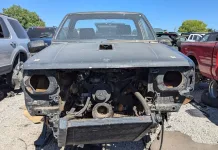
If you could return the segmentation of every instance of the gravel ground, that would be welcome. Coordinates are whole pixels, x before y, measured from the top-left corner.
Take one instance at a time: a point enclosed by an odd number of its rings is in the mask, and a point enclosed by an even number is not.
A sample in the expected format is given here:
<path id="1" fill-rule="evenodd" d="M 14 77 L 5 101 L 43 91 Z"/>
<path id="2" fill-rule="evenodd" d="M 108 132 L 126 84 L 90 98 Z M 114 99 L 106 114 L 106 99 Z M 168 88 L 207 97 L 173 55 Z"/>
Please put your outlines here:
<path id="1" fill-rule="evenodd" d="M 211 144 L 217 144 L 218 142 L 218 116 L 218 109 L 208 108 L 207 112 L 210 114 L 210 118 L 205 117 L 202 112 L 196 109 L 196 108 L 189 104 L 182 106 L 178 113 L 172 113 L 172 115 L 168 123 L 166 123 L 166 130 L 169 131 L 179 131 L 191 137 L 193 141 L 200 143 Z M 193 112 L 194 116 L 191 115 Z M 215 119 L 216 116 L 216 121 Z"/>
<path id="2" fill-rule="evenodd" d="M 30 121 L 23 115 L 24 97 L 23 92 L 19 95 L 14 96 L 16 97 L 7 98 L 0 102 L 0 146 L 0 150 L 35 150 L 34 141 L 39 137 L 42 128 L 42 124 L 34 124 Z M 188 105 L 183 105 L 178 113 L 172 113 L 169 121 L 166 125 L 166 130 L 169 131 L 180 131 L 180 132 L 190 136 L 192 140 L 199 143 L 216 144 L 218 143 L 218 109 L 215 109 L 207 107 L 205 110 L 209 116 L 203 114 L 198 110 L 190 104 L 186 104 Z M 125 142 L 113 144 L 109 145 L 109 149 L 114 150 L 143 150 L 143 141 L 138 142 Z M 43 150 L 50 149 L 58 149 L 56 144 L 53 139 Z M 198 90 L 198 91 L 194 93 L 195 98 L 199 101 L 202 90 Z"/>
<path id="3" fill-rule="evenodd" d="M 6 98 L 0 102 L 0 140 L 0 150 L 6 150 L 10 149 L 11 150 L 23 150 L 28 149 L 26 150 L 31 150 L 35 149 L 34 145 L 33 144 L 34 142 L 38 137 L 40 133 L 42 126 L 42 124 L 34 124 L 30 121 L 23 115 L 23 111 L 22 106 L 24 106 L 24 96 L 25 95 L 21 94 L 10 98 Z"/>
<path id="4" fill-rule="evenodd" d="M 206 114 L 203 113 L 191 104 L 185 104 L 187 105 L 183 105 L 178 113 L 172 113 L 170 117 L 170 120 L 166 123 L 166 127 L 165 125 L 167 131 L 180 131 L 180 132 L 190 136 L 192 140 L 199 143 L 212 144 L 217 144 L 218 142 L 218 109 L 209 107 L 201 107 Z M 207 84 L 203 84 L 196 88 L 196 90 L 193 94 L 195 102 L 200 103 L 201 101 L 201 93 L 207 88 Z"/>

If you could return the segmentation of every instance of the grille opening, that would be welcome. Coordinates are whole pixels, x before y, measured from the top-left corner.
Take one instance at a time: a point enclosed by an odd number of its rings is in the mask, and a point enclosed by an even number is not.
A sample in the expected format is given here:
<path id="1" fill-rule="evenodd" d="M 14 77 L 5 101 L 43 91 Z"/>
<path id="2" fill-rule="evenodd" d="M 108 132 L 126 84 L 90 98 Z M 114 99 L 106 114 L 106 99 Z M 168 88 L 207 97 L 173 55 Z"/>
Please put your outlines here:
<path id="1" fill-rule="evenodd" d="M 172 88 L 177 87 L 181 84 L 182 80 L 182 76 L 180 72 L 176 71 L 169 71 L 165 73 L 163 81 L 164 81 L 165 86 L 169 87 L 167 88 Z"/>
<path id="2" fill-rule="evenodd" d="M 112 50 L 113 48 L 111 44 L 102 44 L 99 46 L 99 50 Z"/>
<path id="3" fill-rule="evenodd" d="M 34 89 L 36 92 L 44 92 L 48 89 L 49 85 L 49 81 L 47 77 L 44 75 L 33 75 L 30 80 L 30 84 Z"/>

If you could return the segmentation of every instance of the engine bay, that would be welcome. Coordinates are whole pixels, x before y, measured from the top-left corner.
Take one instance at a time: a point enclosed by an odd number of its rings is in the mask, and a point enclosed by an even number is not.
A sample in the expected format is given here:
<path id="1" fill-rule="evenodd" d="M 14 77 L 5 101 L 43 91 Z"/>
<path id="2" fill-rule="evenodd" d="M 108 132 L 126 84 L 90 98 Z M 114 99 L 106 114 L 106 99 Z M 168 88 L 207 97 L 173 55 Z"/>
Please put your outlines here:
<path id="1" fill-rule="evenodd" d="M 68 72 L 59 72 L 58 77 L 58 82 L 60 86 L 60 95 L 61 99 L 65 104 L 63 109 L 61 113 L 61 117 L 65 116 L 66 114 L 70 114 L 76 117 L 95 118 L 120 117 L 121 116 L 135 116 L 142 115 L 144 112 L 142 105 L 134 94 L 136 91 L 140 93 L 144 97 L 148 96 L 147 90 L 148 78 L 148 70 L 136 69 L 137 70 L 127 69 L 124 70 L 120 69 L 114 69 L 112 70 L 96 70 Z M 153 100 L 149 99 L 148 102 Z"/>

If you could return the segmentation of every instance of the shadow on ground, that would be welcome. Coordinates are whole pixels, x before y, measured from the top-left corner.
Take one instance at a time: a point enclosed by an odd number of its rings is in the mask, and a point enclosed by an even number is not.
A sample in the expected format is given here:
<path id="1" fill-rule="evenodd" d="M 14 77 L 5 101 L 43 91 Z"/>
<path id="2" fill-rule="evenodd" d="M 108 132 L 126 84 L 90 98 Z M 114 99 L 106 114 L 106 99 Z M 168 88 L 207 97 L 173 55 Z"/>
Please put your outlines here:
<path id="1" fill-rule="evenodd" d="M 194 142 L 190 137 L 186 135 L 179 132 L 173 131 L 175 132 L 167 131 L 169 132 L 165 132 L 164 137 L 163 145 L 162 150 L 216 150 L 218 149 L 218 145 L 203 144 Z M 160 142 L 160 140 L 155 140 L 152 145 L 151 148 L 151 150 L 159 150 Z"/>
<path id="2" fill-rule="evenodd" d="M 205 98 L 204 93 L 205 95 L 205 90 L 209 89 L 208 88 L 208 83 L 202 83 L 198 84 L 195 88 L 195 92 L 192 93 L 193 97 L 194 97 L 194 101 L 189 104 L 191 104 L 197 109 L 192 109 L 185 111 L 192 116 L 197 117 L 203 118 L 201 117 L 207 117 L 210 121 L 216 125 L 218 125 L 218 110 L 217 108 L 213 108 L 208 106 L 203 103 L 202 102 L 202 98 Z M 217 102 L 218 104 L 218 99 Z"/>
<path id="3" fill-rule="evenodd" d="M 64 148 L 59 148 L 56 140 L 54 139 L 56 138 L 53 138 L 43 147 L 42 148 L 38 147 L 34 148 L 37 150 L 68 150 L 104 150 L 102 149 L 109 150 L 144 150 L 144 146 L 142 141 L 134 142 L 127 142 L 113 143 L 109 144 L 93 145 L 86 145 L 82 148 L 77 147 L 73 146 L 67 146 Z"/>

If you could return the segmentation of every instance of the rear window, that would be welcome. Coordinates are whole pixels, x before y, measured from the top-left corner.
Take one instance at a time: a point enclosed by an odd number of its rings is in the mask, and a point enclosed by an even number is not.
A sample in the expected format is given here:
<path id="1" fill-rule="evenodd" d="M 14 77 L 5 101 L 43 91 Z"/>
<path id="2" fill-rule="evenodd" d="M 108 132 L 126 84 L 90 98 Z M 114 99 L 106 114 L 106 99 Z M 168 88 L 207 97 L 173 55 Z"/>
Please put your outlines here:
<path id="1" fill-rule="evenodd" d="M 9 38 L 10 36 L 8 29 L 5 24 L 2 18 L 0 16 L 0 38 Z"/>
<path id="2" fill-rule="evenodd" d="M 8 19 L 9 22 L 16 34 L 19 39 L 28 39 L 28 37 L 25 30 L 24 29 L 18 21 L 10 19 Z"/>
<path id="3" fill-rule="evenodd" d="M 27 32 L 27 33 L 30 39 L 31 38 L 52 38 L 54 34 L 56 29 L 54 28 L 29 28 Z"/>

